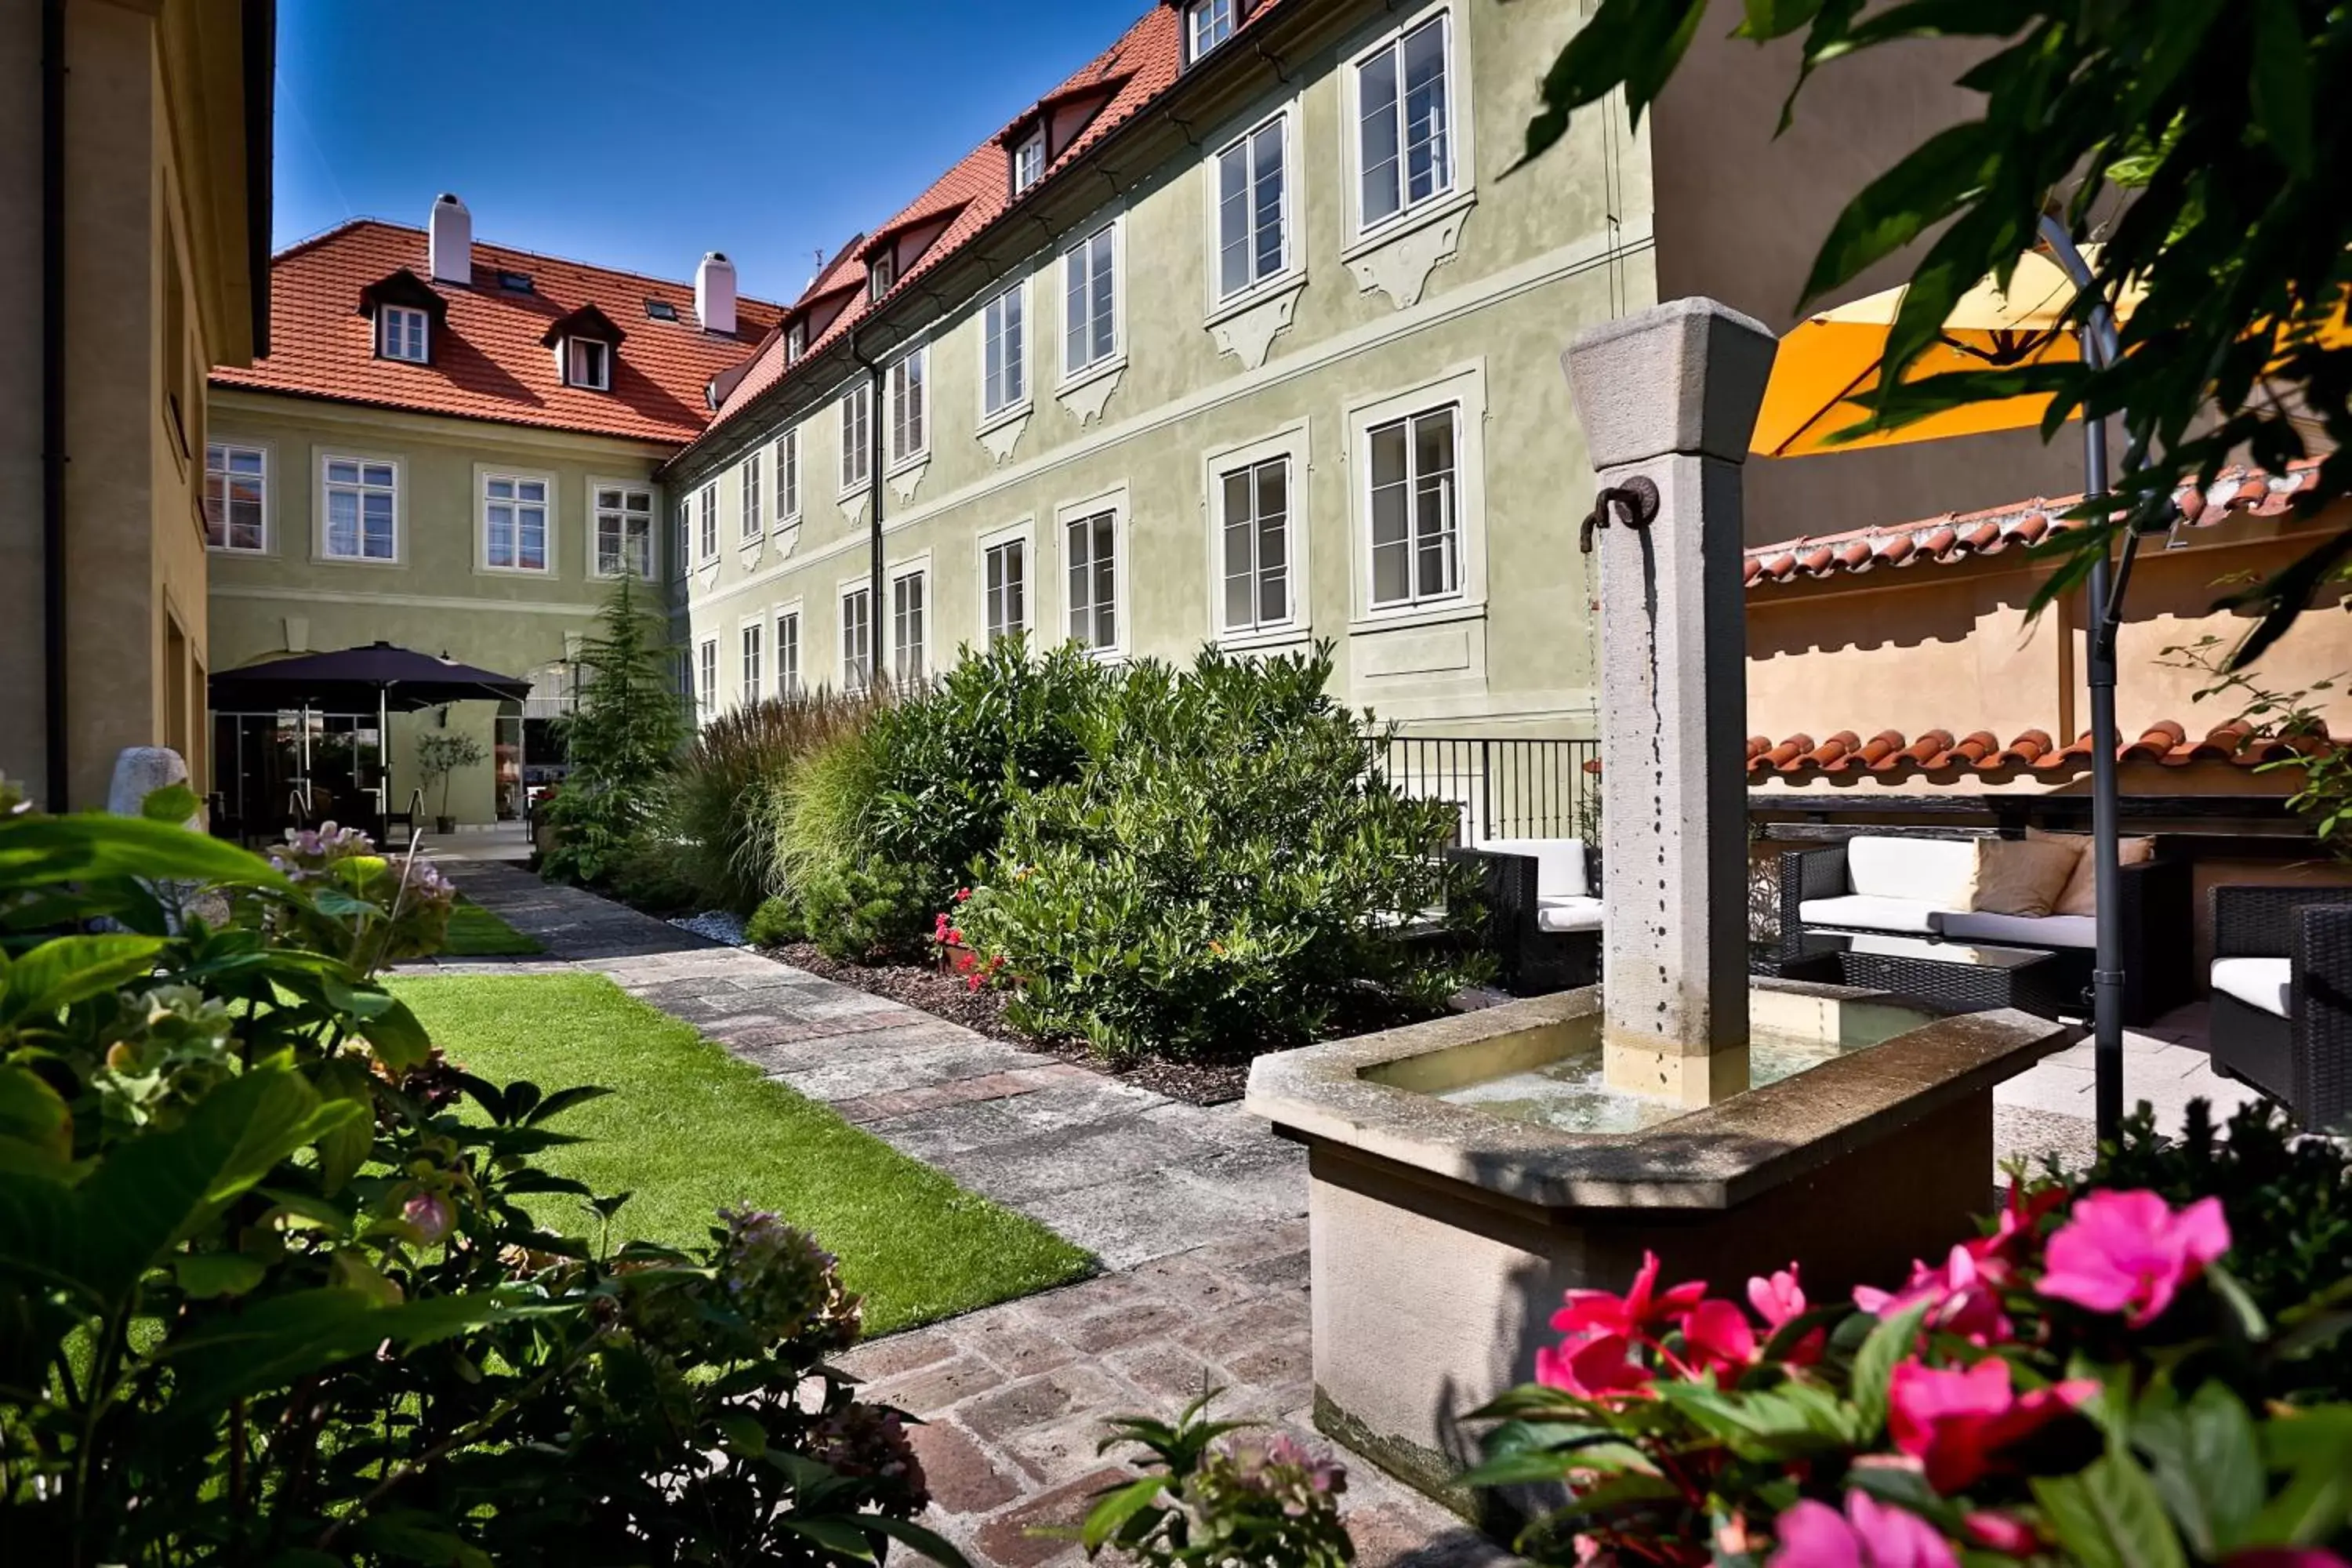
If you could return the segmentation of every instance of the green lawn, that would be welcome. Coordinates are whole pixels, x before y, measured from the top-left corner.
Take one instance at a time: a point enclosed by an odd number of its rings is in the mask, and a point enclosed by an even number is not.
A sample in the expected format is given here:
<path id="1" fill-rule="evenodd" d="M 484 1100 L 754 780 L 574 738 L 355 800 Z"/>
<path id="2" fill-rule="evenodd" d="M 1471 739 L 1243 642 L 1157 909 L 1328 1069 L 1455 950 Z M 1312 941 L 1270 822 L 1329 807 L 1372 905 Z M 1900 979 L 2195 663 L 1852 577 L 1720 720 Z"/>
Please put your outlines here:
<path id="1" fill-rule="evenodd" d="M 598 975 L 438 976 L 398 974 L 388 981 L 455 1062 L 498 1084 L 528 1078 L 547 1090 L 591 1082 L 617 1091 L 564 1114 L 554 1125 L 592 1141 L 549 1152 L 544 1163 L 604 1193 L 633 1192 L 614 1232 L 684 1247 L 701 1243 L 719 1205 L 751 1202 L 807 1228 L 841 1258 L 845 1283 L 865 1296 L 867 1332 L 886 1332 L 1036 1291 L 1085 1273 L 1087 1256 L 1034 1221 L 972 1194 L 747 1065 Z M 580 1200 L 551 1196 L 538 1212 L 552 1228 L 593 1236 Z"/>
<path id="2" fill-rule="evenodd" d="M 545 951 L 540 942 L 513 929 L 499 918 L 461 895 L 452 911 L 443 951 L 448 957 L 475 958 L 539 955 Z"/>

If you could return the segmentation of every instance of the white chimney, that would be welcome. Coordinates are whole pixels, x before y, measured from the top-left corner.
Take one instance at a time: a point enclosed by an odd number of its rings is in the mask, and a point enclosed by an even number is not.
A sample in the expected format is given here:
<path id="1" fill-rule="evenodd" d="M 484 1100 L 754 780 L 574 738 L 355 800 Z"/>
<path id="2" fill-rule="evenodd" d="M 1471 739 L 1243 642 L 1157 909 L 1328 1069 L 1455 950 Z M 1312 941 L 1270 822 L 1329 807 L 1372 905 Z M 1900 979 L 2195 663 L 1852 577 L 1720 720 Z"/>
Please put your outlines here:
<path id="1" fill-rule="evenodd" d="M 436 200 L 428 216 L 428 261 L 431 279 L 470 286 L 472 279 L 472 223 L 469 210 L 455 194 L 442 193 Z"/>
<path id="2" fill-rule="evenodd" d="M 731 336 L 737 330 L 737 277 L 735 266 L 720 252 L 711 251 L 702 258 L 696 274 L 696 312 L 703 330 Z"/>

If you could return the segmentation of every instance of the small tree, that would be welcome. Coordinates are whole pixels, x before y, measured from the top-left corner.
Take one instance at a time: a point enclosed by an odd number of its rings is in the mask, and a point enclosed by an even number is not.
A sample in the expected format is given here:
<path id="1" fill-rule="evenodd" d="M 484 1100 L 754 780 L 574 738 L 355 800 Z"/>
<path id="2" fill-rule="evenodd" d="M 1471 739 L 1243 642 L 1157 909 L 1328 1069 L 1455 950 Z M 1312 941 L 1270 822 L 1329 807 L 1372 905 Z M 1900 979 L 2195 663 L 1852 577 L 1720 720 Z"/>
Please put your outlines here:
<path id="1" fill-rule="evenodd" d="M 597 632 L 585 642 L 580 658 L 583 678 L 575 711 L 560 721 L 571 761 L 571 773 L 549 804 L 548 816 L 559 837 L 544 869 L 551 877 L 593 882 L 609 876 L 621 852 L 646 825 L 656 793 L 688 733 L 686 713 L 669 678 L 666 627 L 660 616 L 625 575 L 600 614 Z"/>
<path id="2" fill-rule="evenodd" d="M 449 821 L 448 788 L 454 772 L 480 765 L 486 754 L 478 741 L 470 734 L 452 731 L 434 731 L 420 738 L 415 748 L 419 772 L 428 791 L 439 784 L 441 809 L 437 815 L 439 821 Z"/>

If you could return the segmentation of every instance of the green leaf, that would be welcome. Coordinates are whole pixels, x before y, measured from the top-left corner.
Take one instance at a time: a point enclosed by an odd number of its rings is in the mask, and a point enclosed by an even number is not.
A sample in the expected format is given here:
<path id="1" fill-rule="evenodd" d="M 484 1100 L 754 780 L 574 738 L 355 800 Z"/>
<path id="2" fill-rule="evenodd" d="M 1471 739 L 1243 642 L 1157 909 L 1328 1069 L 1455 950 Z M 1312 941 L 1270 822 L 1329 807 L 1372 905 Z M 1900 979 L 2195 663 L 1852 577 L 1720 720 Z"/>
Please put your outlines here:
<path id="1" fill-rule="evenodd" d="M 152 791 L 142 799 L 140 816 L 147 820 L 183 827 L 200 814 L 201 803 L 194 792 L 184 783 L 177 783 Z"/>
<path id="2" fill-rule="evenodd" d="M 174 1399 L 157 1421 L 204 1422 L 236 1398 L 283 1387 L 296 1379 L 351 1357 L 369 1353 L 387 1341 L 409 1350 L 520 1315 L 520 1305 L 497 1292 L 480 1291 L 399 1304 L 384 1304 L 357 1290 L 318 1289 L 269 1298 L 242 1311 L 217 1318 L 163 1346 L 160 1354 L 180 1367 Z"/>
<path id="3" fill-rule="evenodd" d="M 2184 1406 L 2151 1395 L 2131 1424 L 2131 1440 L 2148 1458 L 2153 1484 L 2200 1558 L 2217 1559 L 2243 1542 L 2246 1532 L 2266 1500 L 2267 1480 L 2254 1425 L 2242 1403 L 2222 1382 L 2206 1382 Z"/>
<path id="4" fill-rule="evenodd" d="M 245 1294 L 264 1279 L 268 1268 L 260 1260 L 238 1253 L 207 1252 L 186 1255 L 176 1259 L 173 1268 L 182 1289 L 193 1298 L 205 1299 Z"/>
<path id="5" fill-rule="evenodd" d="M 1623 84 L 1632 123 L 1638 127 L 1643 112 L 1685 52 L 1706 10 L 1706 0 L 1603 0 L 1601 7 L 1570 40 L 1545 77 L 1541 89 L 1542 111 L 1528 124 L 1522 155 L 1515 168 L 1525 164 L 1553 146 L 1566 132 L 1573 110 L 1596 101 Z"/>
<path id="6" fill-rule="evenodd" d="M 520 1113 L 525 1125 L 536 1126 L 580 1104 L 611 1095 L 614 1091 L 608 1088 L 591 1085 L 580 1085 L 560 1090 Z"/>
<path id="7" fill-rule="evenodd" d="M 1986 124 L 1973 121 L 1958 124 L 1929 137 L 1892 168 L 1858 193 L 1839 215 L 1820 249 L 1801 294 L 1807 304 L 1849 281 L 1864 270 L 1913 242 L 1980 189 L 1990 177 L 2000 150 Z M 1938 327 L 1948 313 L 1948 307 L 1935 317 Z"/>
<path id="8" fill-rule="evenodd" d="M 35 1157 L 41 1167 L 53 1166 L 60 1177 L 72 1154 L 72 1122 L 68 1106 L 46 1081 L 26 1068 L 0 1065 L 0 1140 L 9 1140 L 24 1146 L 17 1153 Z"/>
<path id="9" fill-rule="evenodd" d="M 118 932 L 54 938 L 19 955 L 0 976 L 0 1026 L 50 1016 L 82 1000 L 107 994 L 152 973 L 157 956 L 169 943 L 165 939 Z"/>
<path id="10" fill-rule="evenodd" d="M 1089 1556 L 1097 1552 L 1136 1515 L 1157 1500 L 1171 1483 L 1171 1478 L 1164 1474 L 1150 1475 L 1097 1495 L 1085 1518 L 1080 1540 Z"/>
<path id="11" fill-rule="evenodd" d="M 2312 56 L 2295 0 L 2251 0 L 2254 40 L 2250 60 L 2249 97 L 2255 122 L 2289 171 L 2298 178 L 2308 178 L 2314 171 Z"/>
<path id="12" fill-rule="evenodd" d="M 344 1055 L 322 1063 L 314 1075 L 317 1089 L 328 1103 L 350 1102 L 357 1105 L 360 1111 L 320 1139 L 320 1183 L 325 1193 L 338 1193 L 361 1168 L 373 1150 L 375 1123 L 373 1078 L 364 1066 Z"/>
<path id="13" fill-rule="evenodd" d="M 1867 1335 L 1855 1357 L 1849 1396 L 1865 1425 L 1865 1432 L 1876 1432 L 1886 1421 L 1889 1385 L 1895 1366 L 1915 1350 L 1929 1303 L 1922 1302 L 1891 1318 L 1883 1319 Z"/>
<path id="14" fill-rule="evenodd" d="M 2114 1450 L 2074 1476 L 2033 1478 L 2030 1485 L 2053 1530 L 2071 1559 L 2087 1568 L 2186 1568 L 2187 1558 L 2152 1479 L 2127 1451 Z"/>
<path id="15" fill-rule="evenodd" d="M 713 1425 L 719 1428 L 730 1451 L 756 1458 L 765 1453 L 768 1447 L 766 1431 L 755 1418 L 742 1411 L 722 1411 L 712 1417 Z"/>
<path id="16" fill-rule="evenodd" d="M 290 884 L 258 857 L 229 844 L 174 825 L 95 813 L 58 816 L 24 816 L 0 821 L 0 890 L 48 889 L 66 882 L 138 879 L 187 880 L 214 885 L 288 889 Z"/>
<path id="17" fill-rule="evenodd" d="M 970 1563 L 957 1548 L 932 1531 L 908 1521 L 877 1514 L 857 1516 L 863 1527 L 900 1542 L 929 1558 L 941 1568 L 971 1568 Z"/>
<path id="18" fill-rule="evenodd" d="M 862 1563 L 877 1563 L 877 1554 L 862 1525 L 868 1521 L 862 1517 L 856 1522 L 839 1516 L 805 1516 L 787 1515 L 779 1521 L 784 1529 L 819 1545 L 830 1552 Z"/>

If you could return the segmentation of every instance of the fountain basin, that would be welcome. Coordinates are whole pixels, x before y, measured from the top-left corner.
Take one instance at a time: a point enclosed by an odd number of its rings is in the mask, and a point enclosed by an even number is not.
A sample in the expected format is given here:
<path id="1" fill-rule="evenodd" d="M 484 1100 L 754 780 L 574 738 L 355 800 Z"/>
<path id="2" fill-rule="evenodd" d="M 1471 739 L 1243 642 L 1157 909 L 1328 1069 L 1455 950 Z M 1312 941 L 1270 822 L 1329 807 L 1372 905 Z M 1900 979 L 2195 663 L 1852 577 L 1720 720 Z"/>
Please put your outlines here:
<path id="1" fill-rule="evenodd" d="M 1502 1390 L 1527 1380 L 1563 1289 L 1626 1289 L 1646 1250 L 1660 1255 L 1665 1279 L 1704 1278 L 1737 1299 L 1748 1277 L 1803 1260 L 1803 1283 L 1813 1300 L 1835 1300 L 1858 1281 L 1899 1281 L 1916 1257 L 1937 1258 L 1968 1235 L 1992 1192 L 1992 1087 L 2076 1038 L 2077 1030 L 2014 1010 L 1935 1018 L 1854 988 L 1759 980 L 1749 995 L 1756 1058 L 1798 1070 L 1698 1110 L 1641 1100 L 1596 1082 L 1602 1000 L 1596 986 L 1258 1058 L 1252 1070 L 1245 1107 L 1308 1149 L 1316 1421 L 1327 1433 L 1444 1502 L 1472 1511 L 1449 1479 L 1476 1456 L 1463 1417 Z"/>

